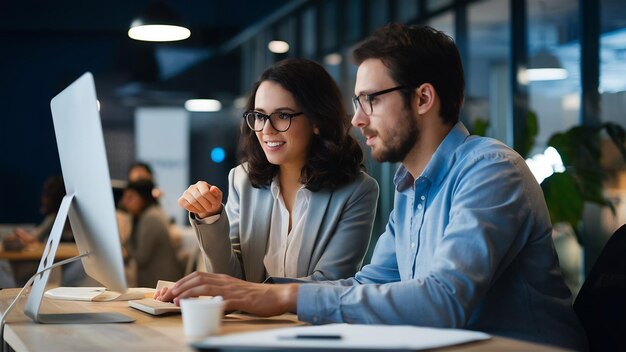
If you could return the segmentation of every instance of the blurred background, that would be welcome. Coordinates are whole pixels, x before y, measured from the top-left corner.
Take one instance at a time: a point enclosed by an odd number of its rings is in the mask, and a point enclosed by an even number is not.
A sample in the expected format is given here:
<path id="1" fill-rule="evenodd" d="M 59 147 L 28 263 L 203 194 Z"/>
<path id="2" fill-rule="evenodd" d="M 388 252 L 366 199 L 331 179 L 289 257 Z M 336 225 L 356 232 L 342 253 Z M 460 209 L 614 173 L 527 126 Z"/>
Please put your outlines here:
<path id="1" fill-rule="evenodd" d="M 38 211 L 41 186 L 48 176 L 61 173 L 49 105 L 50 99 L 87 70 L 94 73 L 111 177 L 125 181 L 129 166 L 138 159 L 152 165 L 166 211 L 181 226 L 186 225 L 186 215 L 176 204 L 176 199 L 188 185 L 202 179 L 227 190 L 227 172 L 237 164 L 237 144 L 241 115 L 249 87 L 266 67 L 285 57 L 305 57 L 322 63 L 340 85 L 348 108 L 357 68 L 350 61 L 351 48 L 378 27 L 391 21 L 428 24 L 451 35 L 459 46 L 466 70 L 466 99 L 462 119 L 472 131 L 502 140 L 528 158 L 544 153 L 552 135 L 579 126 L 598 129 L 606 122 L 626 125 L 626 2 L 617 0 L 262 0 L 119 1 L 89 2 L 74 0 L 47 2 L 27 0 L 0 3 L 0 224 L 38 223 L 43 215 Z M 626 222 L 626 178 L 624 159 L 604 131 L 597 135 L 600 154 L 594 156 L 603 173 L 599 191 L 614 209 L 584 201 L 581 216 L 571 221 L 576 244 L 581 244 L 590 252 L 574 261 L 591 260 L 617 226 Z M 192 34 L 186 39 L 168 42 L 141 41 L 129 38 L 130 24 L 139 19 L 145 22 L 163 20 L 188 28 Z M 381 194 L 373 238 L 383 231 L 393 199 L 392 177 L 398 165 L 373 163 L 368 157 L 366 168 L 380 182 Z M 192 99 L 206 99 L 193 106 Z M 560 169 L 552 167 L 546 177 Z"/>

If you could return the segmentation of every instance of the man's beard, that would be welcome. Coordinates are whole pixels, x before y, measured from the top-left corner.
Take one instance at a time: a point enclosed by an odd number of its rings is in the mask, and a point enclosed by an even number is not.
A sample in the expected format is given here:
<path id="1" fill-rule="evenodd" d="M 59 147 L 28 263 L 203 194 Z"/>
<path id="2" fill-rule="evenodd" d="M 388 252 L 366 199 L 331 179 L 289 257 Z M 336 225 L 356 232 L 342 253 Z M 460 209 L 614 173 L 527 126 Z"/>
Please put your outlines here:
<path id="1" fill-rule="evenodd" d="M 410 110 L 405 109 L 403 116 L 399 124 L 389 131 L 388 138 L 387 140 L 380 140 L 381 144 L 378 150 L 372 149 L 372 158 L 379 162 L 399 162 L 403 161 L 408 153 L 414 146 L 417 142 L 420 136 L 420 131 L 416 123 L 413 118 Z"/>

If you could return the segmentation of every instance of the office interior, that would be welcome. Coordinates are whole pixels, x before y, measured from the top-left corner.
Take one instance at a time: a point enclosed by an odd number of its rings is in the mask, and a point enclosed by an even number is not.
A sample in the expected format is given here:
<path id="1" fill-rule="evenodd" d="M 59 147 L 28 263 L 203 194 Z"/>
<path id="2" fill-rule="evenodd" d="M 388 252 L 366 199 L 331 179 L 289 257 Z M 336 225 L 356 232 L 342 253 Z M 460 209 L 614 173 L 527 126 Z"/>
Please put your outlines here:
<path id="1" fill-rule="evenodd" d="M 0 224 L 32 224 L 40 221 L 39 204 L 41 185 L 48 176 L 61 173 L 49 105 L 50 98 L 87 70 L 95 75 L 110 173 L 114 180 L 124 180 L 129 166 L 138 159 L 152 165 L 163 196 L 162 205 L 179 226 L 187 226 L 187 215 L 175 202 L 190 183 L 205 179 L 227 191 L 227 172 L 237 164 L 237 140 L 248 89 L 266 67 L 283 58 L 302 57 L 320 62 L 332 75 L 342 90 L 346 106 L 350 110 L 356 71 L 350 56 L 352 47 L 376 28 L 392 21 L 414 24 L 427 24 L 452 36 L 460 49 L 466 76 L 466 97 L 461 119 L 474 132 L 497 138 L 539 164 L 546 162 L 550 137 L 577 126 L 598 128 L 609 122 L 626 128 L 626 3 L 619 0 L 327 0 L 202 1 L 163 2 L 191 31 L 190 38 L 175 42 L 148 42 L 129 39 L 127 32 L 132 21 L 155 3 L 151 1 L 110 1 L 103 5 L 72 0 L 60 4 L 26 1 L 3 4 L 0 13 L 0 113 Z M 554 236 L 563 269 L 569 271 L 571 288 L 574 292 L 610 235 L 626 220 L 626 163 L 604 130 L 597 134 L 601 156 L 596 161 L 605 174 L 600 184 L 602 197 L 613 206 L 602 206 L 587 201 L 574 231 L 565 223 L 556 223 Z M 367 171 L 380 183 L 380 195 L 372 241 L 382 232 L 393 204 L 393 174 L 399 165 L 372 161 L 365 147 Z M 547 61 L 560 70 L 553 77 L 532 76 L 530 69 Z M 552 162 L 539 178 L 562 172 L 564 165 Z M 190 99 L 211 99 L 198 108 L 191 105 Z M 536 124 L 529 122 L 528 115 L 536 116 Z"/>

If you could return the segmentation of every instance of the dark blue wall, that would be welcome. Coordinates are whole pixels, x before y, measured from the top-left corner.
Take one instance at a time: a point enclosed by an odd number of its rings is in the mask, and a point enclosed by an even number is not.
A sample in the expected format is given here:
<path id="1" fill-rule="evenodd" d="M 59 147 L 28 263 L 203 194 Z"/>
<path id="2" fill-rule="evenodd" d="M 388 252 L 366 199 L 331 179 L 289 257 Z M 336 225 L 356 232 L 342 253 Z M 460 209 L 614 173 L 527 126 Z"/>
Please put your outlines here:
<path id="1" fill-rule="evenodd" d="M 50 99 L 72 81 L 86 71 L 91 71 L 97 77 L 108 69 L 115 44 L 110 37 L 86 36 L 65 36 L 60 41 L 61 36 L 32 35 L 22 36 L 9 33 L 0 34 L 0 223 L 38 222 L 42 217 L 39 213 L 39 197 L 44 180 L 51 175 L 60 174 L 60 166 L 49 105 Z"/>

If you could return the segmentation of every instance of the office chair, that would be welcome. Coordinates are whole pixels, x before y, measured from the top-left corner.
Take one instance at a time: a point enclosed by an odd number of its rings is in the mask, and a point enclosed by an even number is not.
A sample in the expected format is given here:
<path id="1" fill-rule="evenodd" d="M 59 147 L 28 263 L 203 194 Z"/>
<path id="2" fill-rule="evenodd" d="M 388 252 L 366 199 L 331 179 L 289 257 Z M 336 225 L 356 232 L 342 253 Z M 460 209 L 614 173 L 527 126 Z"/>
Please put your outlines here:
<path id="1" fill-rule="evenodd" d="M 585 329 L 588 337 L 590 351 L 626 351 L 626 225 L 622 225 L 609 239 L 585 281 L 574 303 L 574 309 Z"/>

